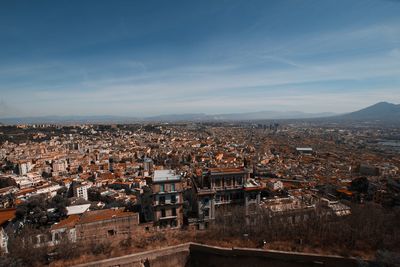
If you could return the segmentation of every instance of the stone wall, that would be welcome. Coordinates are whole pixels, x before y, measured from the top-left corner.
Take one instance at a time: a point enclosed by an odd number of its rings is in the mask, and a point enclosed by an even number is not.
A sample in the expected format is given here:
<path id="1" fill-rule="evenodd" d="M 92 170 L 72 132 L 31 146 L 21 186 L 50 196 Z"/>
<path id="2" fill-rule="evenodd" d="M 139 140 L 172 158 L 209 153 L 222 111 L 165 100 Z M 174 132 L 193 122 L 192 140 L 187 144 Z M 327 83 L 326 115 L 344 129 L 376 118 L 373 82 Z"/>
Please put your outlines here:
<path id="1" fill-rule="evenodd" d="M 115 258 L 108 259 L 100 261 L 83 264 L 76 266 L 77 267 L 120 267 L 182 267 L 189 266 L 189 252 L 190 244 L 186 243 L 181 245 L 155 250 L 139 253 L 124 256 Z"/>
<path id="2" fill-rule="evenodd" d="M 93 222 L 89 223 L 79 224 L 76 225 L 77 238 L 82 241 L 86 241 L 99 242 L 110 240 L 111 241 L 118 241 L 126 239 L 130 237 L 134 239 L 139 231 L 140 226 L 138 224 L 139 220 L 138 218 L 138 214 L 131 215 L 133 216 L 118 217 L 107 220 Z"/>
<path id="3" fill-rule="evenodd" d="M 337 256 L 333 256 L 275 251 L 255 249 L 235 248 L 225 248 L 209 246 L 193 243 L 189 243 L 181 245 L 140 253 L 125 256 L 111 259 L 79 265 L 79 267 L 129 267 L 140 267 L 144 266 L 149 267 L 204 267 L 208 266 L 217 267 L 240 267 L 247 266 L 280 267 L 311 267 L 315 266 L 332 267 L 336 266 L 345 267 L 354 267 L 359 266 L 358 260 L 351 258 L 345 258 Z"/>
<path id="4" fill-rule="evenodd" d="M 332 267 L 336 266 L 347 267 L 354 267 L 359 266 L 357 260 L 352 258 L 346 258 L 335 256 L 330 256 L 310 254 L 285 252 L 255 249 L 235 248 L 224 248 L 208 246 L 196 244 L 190 244 L 190 267 L 216 266 L 221 267 L 251 266 L 280 267 L 308 267 L 317 266 Z"/>

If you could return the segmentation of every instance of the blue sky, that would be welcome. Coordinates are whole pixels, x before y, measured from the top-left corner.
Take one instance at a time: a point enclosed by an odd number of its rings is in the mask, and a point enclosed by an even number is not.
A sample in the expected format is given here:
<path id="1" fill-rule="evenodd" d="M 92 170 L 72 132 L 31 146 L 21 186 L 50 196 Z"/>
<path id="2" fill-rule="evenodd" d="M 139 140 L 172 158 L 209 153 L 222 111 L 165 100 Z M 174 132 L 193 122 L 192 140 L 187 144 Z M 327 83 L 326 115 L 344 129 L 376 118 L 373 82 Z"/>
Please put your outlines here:
<path id="1" fill-rule="evenodd" d="M 1 0 L 0 8 L 0 117 L 58 115 L 114 115 L 143 116 L 176 113 L 222 113 L 273 110 L 277 111 L 334 112 L 340 113 L 355 110 L 380 101 L 400 103 L 400 0 L 318 0 L 170 1 L 35 1 Z"/>

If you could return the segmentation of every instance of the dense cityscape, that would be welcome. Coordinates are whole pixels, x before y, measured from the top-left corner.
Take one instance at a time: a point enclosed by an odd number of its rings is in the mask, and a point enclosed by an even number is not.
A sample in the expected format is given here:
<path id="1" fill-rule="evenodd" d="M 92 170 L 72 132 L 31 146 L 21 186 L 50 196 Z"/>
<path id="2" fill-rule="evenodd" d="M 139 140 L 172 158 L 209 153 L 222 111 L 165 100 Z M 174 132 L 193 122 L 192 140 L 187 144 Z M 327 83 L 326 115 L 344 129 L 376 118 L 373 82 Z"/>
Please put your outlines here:
<path id="1" fill-rule="evenodd" d="M 400 267 L 400 0 L 114 0 L 39 0 L 0 0 L 0 267 L 297 267 Z"/>
<path id="2" fill-rule="evenodd" d="M 384 129 L 357 125 L 341 127 L 310 122 L 274 123 L 257 122 L 229 123 L 206 122 L 115 125 L 25 125 L 0 127 L 1 137 L 0 160 L 0 188 L 1 247 L 5 261 L 14 259 L 41 264 L 49 260 L 59 262 L 79 259 L 82 253 L 94 256 L 113 255 L 176 244 L 184 240 L 201 242 L 206 244 L 234 246 L 243 242 L 249 247 L 315 252 L 320 250 L 329 253 L 372 259 L 376 257 L 377 249 L 382 253 L 399 249 L 400 232 L 396 223 L 399 219 L 400 185 L 399 129 L 388 127 Z M 324 220 L 318 227 L 327 227 L 316 243 L 316 233 L 301 231 L 303 227 L 317 221 Z M 356 228 L 347 229 L 342 225 L 355 220 L 364 222 Z M 373 240 L 365 239 L 374 232 Z"/>

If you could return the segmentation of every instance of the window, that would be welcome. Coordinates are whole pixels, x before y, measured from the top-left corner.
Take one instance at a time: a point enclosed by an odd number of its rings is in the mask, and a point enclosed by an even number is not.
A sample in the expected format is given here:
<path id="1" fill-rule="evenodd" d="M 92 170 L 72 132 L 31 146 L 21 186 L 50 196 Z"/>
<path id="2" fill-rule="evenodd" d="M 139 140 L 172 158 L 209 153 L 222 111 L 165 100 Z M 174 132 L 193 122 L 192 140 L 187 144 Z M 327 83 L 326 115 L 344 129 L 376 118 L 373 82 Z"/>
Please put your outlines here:
<path id="1" fill-rule="evenodd" d="M 172 208 L 172 216 L 176 216 L 176 208 Z"/>
<path id="2" fill-rule="evenodd" d="M 54 236 L 54 238 L 56 241 L 61 240 L 61 236 L 59 232 L 58 234 L 57 231 Z"/>
<path id="3" fill-rule="evenodd" d="M 45 242 L 46 240 L 45 241 L 45 236 L 43 235 L 38 235 L 37 238 L 37 244 L 41 244 Z"/>
<path id="4" fill-rule="evenodd" d="M 257 198 L 257 193 L 251 192 L 248 197 L 250 201 L 251 200 L 256 200 Z"/>
<path id="5" fill-rule="evenodd" d="M 176 195 L 171 195 L 171 203 L 176 203 Z"/>
<path id="6" fill-rule="evenodd" d="M 165 204 L 165 196 L 160 196 L 159 199 L 159 204 Z"/>
<path id="7" fill-rule="evenodd" d="M 116 231 L 112 229 L 113 230 L 108 230 L 108 235 L 111 236 L 115 235 L 116 233 Z"/>
<path id="8" fill-rule="evenodd" d="M 209 209 L 204 209 L 203 213 L 205 217 L 209 217 Z"/>
<path id="9" fill-rule="evenodd" d="M 160 224 L 160 228 L 166 228 L 168 225 L 167 221 L 161 221 Z"/>
<path id="10" fill-rule="evenodd" d="M 165 209 L 161 209 L 161 217 L 166 217 L 166 213 Z"/>
<path id="11" fill-rule="evenodd" d="M 171 185 L 171 191 L 174 192 L 175 190 L 175 185 L 173 182 Z"/>
<path id="12" fill-rule="evenodd" d="M 162 184 L 160 186 L 160 192 L 165 192 L 165 186 L 166 185 Z"/>

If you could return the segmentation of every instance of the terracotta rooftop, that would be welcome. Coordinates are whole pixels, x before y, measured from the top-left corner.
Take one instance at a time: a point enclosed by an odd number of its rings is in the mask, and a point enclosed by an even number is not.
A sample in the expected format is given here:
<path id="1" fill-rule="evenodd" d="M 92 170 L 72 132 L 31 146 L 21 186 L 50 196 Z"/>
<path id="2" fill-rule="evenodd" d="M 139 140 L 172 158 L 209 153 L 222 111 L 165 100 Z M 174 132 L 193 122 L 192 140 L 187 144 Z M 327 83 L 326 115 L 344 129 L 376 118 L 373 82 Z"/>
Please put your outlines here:
<path id="1" fill-rule="evenodd" d="M 346 189 L 338 189 L 337 192 L 345 194 L 348 196 L 352 196 L 354 194 L 352 192 Z"/>
<path id="2" fill-rule="evenodd" d="M 94 222 L 113 219 L 114 218 L 118 218 L 131 216 L 136 213 L 130 212 L 125 212 L 121 209 L 105 209 L 107 210 L 88 211 L 81 215 L 76 214 L 68 216 L 67 218 L 52 226 L 50 229 L 55 230 L 63 228 L 73 228 L 75 225 L 80 224 L 92 223 Z"/>
<path id="3" fill-rule="evenodd" d="M 16 196 L 18 196 L 34 192 L 36 190 L 33 188 L 27 188 L 20 190 L 17 194 L 16 192 Z"/>
<path id="4" fill-rule="evenodd" d="M 0 225 L 2 225 L 6 222 L 11 220 L 15 218 L 16 210 L 15 208 L 10 208 L 6 209 L 1 209 L 0 212 Z"/>
<path id="5" fill-rule="evenodd" d="M 244 172 L 244 168 L 209 168 L 208 170 L 212 173 L 235 173 Z"/>
<path id="6" fill-rule="evenodd" d="M 55 230 L 65 228 L 70 228 L 74 227 L 77 222 L 79 221 L 80 217 L 79 215 L 71 215 L 66 218 L 67 219 L 62 220 L 58 223 L 53 225 L 51 228 L 51 230 Z"/>
<path id="7" fill-rule="evenodd" d="M 127 181 L 129 182 L 114 182 L 111 184 L 120 185 L 130 185 L 134 182 Z"/>
<path id="8" fill-rule="evenodd" d="M 82 224 L 95 222 L 98 221 L 107 220 L 118 217 L 125 217 L 134 215 L 136 213 L 130 212 L 125 212 L 124 213 L 122 209 L 115 209 L 117 210 L 112 209 L 108 209 L 106 210 L 90 211 L 83 214 L 78 223 L 78 224 Z"/>

